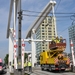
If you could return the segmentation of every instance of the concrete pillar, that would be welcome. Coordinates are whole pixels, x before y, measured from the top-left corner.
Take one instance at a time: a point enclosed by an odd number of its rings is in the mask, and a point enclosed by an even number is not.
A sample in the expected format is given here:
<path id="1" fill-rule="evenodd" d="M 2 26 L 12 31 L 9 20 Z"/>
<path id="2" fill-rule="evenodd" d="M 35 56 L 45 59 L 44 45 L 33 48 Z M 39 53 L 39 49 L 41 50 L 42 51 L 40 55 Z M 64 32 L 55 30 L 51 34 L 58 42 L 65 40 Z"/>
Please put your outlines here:
<path id="1" fill-rule="evenodd" d="M 13 71 L 12 65 L 13 63 L 13 28 L 10 28 L 9 35 L 9 72 L 12 73 Z"/>
<path id="2" fill-rule="evenodd" d="M 31 40 L 32 40 L 31 44 L 31 48 L 32 52 L 31 50 L 31 55 L 32 67 L 34 67 L 34 63 L 36 63 L 36 59 L 35 54 L 36 56 L 36 51 L 35 42 L 33 41 L 33 37 L 35 36 L 33 36 L 35 32 L 34 33 L 34 29 L 33 28 L 31 35 Z"/>

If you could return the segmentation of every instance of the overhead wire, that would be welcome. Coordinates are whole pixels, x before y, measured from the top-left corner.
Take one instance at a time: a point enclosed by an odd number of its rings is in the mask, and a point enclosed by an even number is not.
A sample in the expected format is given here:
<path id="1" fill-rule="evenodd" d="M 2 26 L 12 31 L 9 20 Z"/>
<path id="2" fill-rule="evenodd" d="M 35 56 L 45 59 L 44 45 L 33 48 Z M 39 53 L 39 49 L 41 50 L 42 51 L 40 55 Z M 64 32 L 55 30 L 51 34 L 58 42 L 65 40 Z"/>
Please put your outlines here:
<path id="1" fill-rule="evenodd" d="M 56 13 L 58 7 L 60 4 L 61 0 L 60 0 L 55 10 Z M 67 29 L 67 28 L 62 31 L 62 32 L 58 33 L 59 35 L 61 33 Z"/>
<path id="2" fill-rule="evenodd" d="M 22 11 L 35 13 L 44 13 L 42 12 L 32 11 L 28 10 L 22 10 Z M 40 16 L 34 15 L 24 14 L 22 15 L 27 16 L 40 17 L 46 17 L 44 16 Z M 75 14 L 73 13 L 66 13 L 61 12 L 57 13 L 54 14 Z M 55 12 L 60 4 L 61 0 L 60 0 L 55 10 Z M 55 16 L 58 17 L 63 17 L 61 18 L 66 17 L 71 17 L 71 15 L 69 16 Z M 52 14 L 51 12 L 50 14 Z"/>
<path id="3" fill-rule="evenodd" d="M 64 18 L 67 17 L 71 17 L 72 15 L 71 14 L 75 14 L 75 13 L 71 12 L 69 13 L 67 12 L 68 13 L 60 12 L 56 12 L 61 2 L 61 0 L 60 0 L 55 10 L 55 14 L 68 14 L 69 15 L 70 14 L 70 16 L 55 16 L 57 17 L 61 18 L 60 17 Z M 43 12 L 34 11 L 26 10 L 22 10 L 26 12 L 38 13 L 42 13 Z M 39 17 L 41 16 L 33 15 L 23 14 L 22 15 L 27 16 L 31 17 L 29 16 L 35 17 Z M 59 33 L 59 34 L 63 32 L 67 29 L 68 29 L 68 27 L 66 28 L 62 31 Z M 42 16 L 40 17 L 44 17 L 46 16 Z M 52 14 L 51 12 L 50 14 Z"/>
<path id="4" fill-rule="evenodd" d="M 66 12 L 58 12 L 54 14 L 75 14 L 75 13 L 71 12 L 70 13 Z M 22 10 L 22 11 L 35 13 L 44 13 L 42 12 L 34 11 L 26 10 Z M 50 14 L 52 14 L 51 12 Z M 46 11 L 46 13 L 47 13 L 47 12 Z"/>
<path id="5" fill-rule="evenodd" d="M 60 0 L 55 10 L 56 13 L 58 7 L 60 4 L 61 0 Z"/>
<path id="6" fill-rule="evenodd" d="M 72 25 L 73 25 L 75 20 L 75 13 L 73 13 L 74 15 L 72 15 L 71 14 L 70 19 L 73 20 Z M 64 29 L 60 32 L 57 34 L 61 34 L 62 33 L 70 27 L 68 25 L 68 27 Z"/>
<path id="7" fill-rule="evenodd" d="M 61 14 L 65 15 L 66 14 L 71 16 L 55 16 L 58 17 L 71 17 L 72 14 L 75 14 L 75 13 L 71 12 L 70 13 L 66 12 L 65 13 L 63 12 L 56 12 L 58 13 L 54 13 L 56 14 L 60 15 L 58 14 L 62 15 Z M 25 16 L 26 16 L 39 17 L 41 17 L 36 15 L 25 14 L 21 14 Z M 43 13 L 41 12 L 33 11 L 27 10 L 23 10 L 23 11 L 35 13 Z M 45 16 L 40 16 L 42 17 L 43 17 Z M 50 14 L 52 14 L 51 12 Z M 46 13 L 47 13 L 47 12 L 46 11 Z"/>
<path id="8" fill-rule="evenodd" d="M 60 0 L 55 10 L 55 14 L 75 14 L 75 13 L 71 12 L 73 13 L 69 12 L 71 13 L 67 13 L 59 12 L 60 13 L 56 12 L 61 2 L 61 0 Z M 41 12 L 31 11 L 27 10 L 23 10 L 23 11 L 36 13 L 43 13 Z M 23 14 L 26 16 L 31 16 L 36 17 L 40 17 L 40 16 L 34 15 L 29 15 Z M 69 16 L 57 16 L 55 17 L 60 17 L 64 18 L 67 17 L 71 17 L 71 15 Z M 68 29 L 68 27 L 61 32 L 59 34 L 63 32 L 67 29 Z M 45 17 L 43 16 L 41 16 L 41 17 Z M 51 12 L 50 14 L 52 14 Z"/>
<path id="9" fill-rule="evenodd" d="M 61 34 L 62 33 L 69 28 L 69 26 L 67 27 L 57 34 Z"/>
<path id="10" fill-rule="evenodd" d="M 57 10 L 57 9 L 61 2 L 61 0 L 60 0 L 55 10 L 55 14 Z M 69 25 L 68 27 L 64 29 L 59 33 L 57 34 L 60 34 L 64 32 L 64 31 L 68 29 Z M 67 14 L 68 14 L 68 13 L 67 12 Z M 71 13 L 70 12 L 70 14 L 71 14 Z M 70 17 L 71 17 L 71 16 L 70 15 Z"/>
<path id="11" fill-rule="evenodd" d="M 31 17 L 29 16 L 34 17 L 47 17 L 45 16 L 41 16 L 33 15 L 23 14 L 22 15 L 27 16 Z M 60 18 L 61 17 L 63 18 L 66 17 L 71 17 L 69 16 L 57 16 L 55 16 Z"/>

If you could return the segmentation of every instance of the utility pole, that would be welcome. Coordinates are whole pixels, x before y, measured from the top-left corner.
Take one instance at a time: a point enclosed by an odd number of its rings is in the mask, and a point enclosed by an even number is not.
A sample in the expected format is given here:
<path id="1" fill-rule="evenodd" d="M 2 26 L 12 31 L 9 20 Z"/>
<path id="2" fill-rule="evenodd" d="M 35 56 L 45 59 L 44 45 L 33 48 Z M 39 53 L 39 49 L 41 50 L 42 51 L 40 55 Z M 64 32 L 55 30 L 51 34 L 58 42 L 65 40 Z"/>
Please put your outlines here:
<path id="1" fill-rule="evenodd" d="M 22 22 L 21 24 L 22 17 L 21 4 L 21 0 L 19 0 L 19 6 L 18 19 L 18 70 L 21 70 L 22 68 L 21 55 L 21 26 Z"/>
<path id="2" fill-rule="evenodd" d="M 22 19 L 22 15 L 21 4 L 21 0 L 19 0 L 19 6 L 18 19 L 18 73 L 17 71 L 18 74 L 16 75 L 24 75 L 24 72 L 22 68 L 22 58 L 21 45 L 21 29 L 22 21 L 21 23 Z"/>

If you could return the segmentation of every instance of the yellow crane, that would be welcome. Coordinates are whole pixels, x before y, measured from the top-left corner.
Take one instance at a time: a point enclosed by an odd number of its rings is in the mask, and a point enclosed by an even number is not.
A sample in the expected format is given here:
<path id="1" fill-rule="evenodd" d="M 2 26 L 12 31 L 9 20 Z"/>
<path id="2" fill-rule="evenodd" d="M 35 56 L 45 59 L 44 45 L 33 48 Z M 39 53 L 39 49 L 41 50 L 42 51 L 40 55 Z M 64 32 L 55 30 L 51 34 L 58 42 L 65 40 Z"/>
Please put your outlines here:
<path id="1" fill-rule="evenodd" d="M 49 49 L 51 50 L 46 50 L 40 53 L 40 62 L 41 68 L 42 70 L 46 69 L 51 71 L 54 70 L 64 70 L 64 71 L 70 67 L 70 60 L 68 56 L 64 54 L 64 51 L 66 47 L 66 39 L 62 39 L 62 42 L 58 41 L 60 42 L 54 42 L 57 40 L 55 38 L 55 41 L 53 39 L 50 43 L 49 41 Z"/>

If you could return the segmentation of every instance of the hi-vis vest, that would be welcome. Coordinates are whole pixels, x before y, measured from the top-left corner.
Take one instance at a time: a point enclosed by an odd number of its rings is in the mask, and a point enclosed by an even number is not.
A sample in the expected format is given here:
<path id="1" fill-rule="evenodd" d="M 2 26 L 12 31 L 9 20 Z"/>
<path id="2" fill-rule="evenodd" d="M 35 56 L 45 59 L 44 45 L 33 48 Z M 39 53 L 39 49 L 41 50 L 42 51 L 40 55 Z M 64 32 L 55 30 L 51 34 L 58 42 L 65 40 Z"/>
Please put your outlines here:
<path id="1" fill-rule="evenodd" d="M 28 66 L 31 66 L 31 62 L 28 62 Z"/>
<path id="2" fill-rule="evenodd" d="M 11 65 L 14 66 L 14 64 Z"/>
<path id="3" fill-rule="evenodd" d="M 24 64 L 24 67 L 28 66 L 27 65 L 26 61 Z"/>

